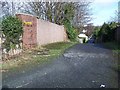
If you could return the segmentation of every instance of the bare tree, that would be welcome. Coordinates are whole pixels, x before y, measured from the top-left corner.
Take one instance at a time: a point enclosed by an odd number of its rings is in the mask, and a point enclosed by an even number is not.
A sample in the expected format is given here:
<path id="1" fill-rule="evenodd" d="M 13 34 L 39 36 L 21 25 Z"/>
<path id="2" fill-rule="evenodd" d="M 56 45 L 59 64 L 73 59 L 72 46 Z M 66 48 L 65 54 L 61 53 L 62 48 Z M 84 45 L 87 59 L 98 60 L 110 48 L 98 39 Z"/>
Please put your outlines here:
<path id="1" fill-rule="evenodd" d="M 1 15 L 3 16 L 7 16 L 12 15 L 12 16 L 19 12 L 22 12 L 22 6 L 23 6 L 22 2 L 9 2 L 5 1 L 7 2 L 2 2 L 0 3 L 1 5 Z"/>
<path id="2" fill-rule="evenodd" d="M 2 16 L 6 15 L 10 15 L 10 4 L 7 2 L 1 2 L 1 9 L 2 13 L 1 14 Z"/>
<path id="3" fill-rule="evenodd" d="M 78 3 L 76 3 L 76 9 L 75 13 L 76 11 L 75 16 L 73 22 L 73 23 L 75 27 L 83 29 L 84 25 L 86 25 L 92 20 L 90 10 L 91 12 L 90 6 L 91 2 L 87 1 L 82 1 Z"/>
<path id="4" fill-rule="evenodd" d="M 118 23 L 119 22 L 120 24 L 120 12 L 119 12 L 116 10 L 113 17 L 112 15 L 108 21 L 108 23 L 114 22 Z"/>
<path id="5" fill-rule="evenodd" d="M 30 14 L 32 14 L 39 17 L 40 18 L 44 19 L 57 24 L 65 24 L 63 23 L 65 19 L 71 20 L 70 21 L 74 27 L 81 28 L 85 26 L 83 25 L 87 25 L 91 20 L 90 5 L 91 2 L 89 1 L 83 0 L 79 2 L 29 2 L 23 5 L 25 5 L 24 11 L 25 9 L 25 13 L 26 12 Z"/>
<path id="6" fill-rule="evenodd" d="M 25 8 L 25 10 L 26 12 L 37 16 L 40 18 L 43 18 L 44 15 L 44 19 L 58 24 L 62 24 L 63 20 L 65 16 L 65 13 L 64 12 L 66 7 L 64 6 L 68 5 L 68 3 L 56 2 L 31 2 L 27 3 L 25 7 L 29 8 L 28 7 L 30 8 L 26 10 Z M 70 11 L 69 14 L 70 16 Z"/>

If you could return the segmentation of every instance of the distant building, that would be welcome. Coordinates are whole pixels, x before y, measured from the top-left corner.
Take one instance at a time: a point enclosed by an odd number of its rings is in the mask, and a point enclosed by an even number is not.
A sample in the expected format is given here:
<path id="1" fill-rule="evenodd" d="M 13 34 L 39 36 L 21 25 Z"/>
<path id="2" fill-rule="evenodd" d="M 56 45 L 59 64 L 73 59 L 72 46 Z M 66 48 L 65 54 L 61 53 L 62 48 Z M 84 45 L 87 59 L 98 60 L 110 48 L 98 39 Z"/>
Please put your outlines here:
<path id="1" fill-rule="evenodd" d="M 94 28 L 93 23 L 89 23 L 91 24 L 87 24 L 84 28 L 86 30 L 85 33 L 88 37 L 92 35 Z"/>
<path id="2" fill-rule="evenodd" d="M 88 31 L 84 29 L 82 32 L 82 33 L 86 33 Z"/>
<path id="3" fill-rule="evenodd" d="M 78 35 L 79 41 L 80 43 L 84 43 L 88 41 L 88 36 L 83 33 L 81 33 Z"/>

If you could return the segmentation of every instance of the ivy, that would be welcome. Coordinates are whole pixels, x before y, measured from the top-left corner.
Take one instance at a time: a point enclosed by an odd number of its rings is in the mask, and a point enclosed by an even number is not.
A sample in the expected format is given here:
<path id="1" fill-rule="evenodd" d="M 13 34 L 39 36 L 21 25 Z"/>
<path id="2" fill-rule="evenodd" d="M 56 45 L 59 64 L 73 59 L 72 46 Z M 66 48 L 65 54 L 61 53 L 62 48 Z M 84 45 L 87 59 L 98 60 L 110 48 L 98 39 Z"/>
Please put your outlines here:
<path id="1" fill-rule="evenodd" d="M 4 36 L 5 40 L 3 44 L 3 49 L 4 47 L 7 51 L 8 53 L 10 49 L 15 49 L 17 44 L 18 45 L 20 46 L 21 41 L 20 40 L 20 36 L 21 36 L 23 32 L 22 21 L 17 18 L 18 17 L 12 16 L 9 16 L 5 17 L 2 21 L 2 31 L 5 37 Z"/>
<path id="2" fill-rule="evenodd" d="M 71 41 L 75 41 L 77 36 L 77 32 L 73 27 L 69 20 L 66 19 L 64 22 L 64 25 L 66 29 L 68 37 Z"/>

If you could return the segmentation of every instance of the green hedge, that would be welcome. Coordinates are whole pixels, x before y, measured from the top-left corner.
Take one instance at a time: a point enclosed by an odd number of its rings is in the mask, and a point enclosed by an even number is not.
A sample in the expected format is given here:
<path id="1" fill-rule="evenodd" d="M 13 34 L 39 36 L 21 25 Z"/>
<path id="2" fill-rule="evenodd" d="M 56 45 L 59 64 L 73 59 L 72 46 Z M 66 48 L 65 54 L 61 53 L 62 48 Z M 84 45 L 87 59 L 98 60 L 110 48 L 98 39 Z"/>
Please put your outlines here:
<path id="1" fill-rule="evenodd" d="M 100 27 L 96 27 L 94 30 L 94 35 L 96 36 L 96 40 L 99 40 L 103 42 L 108 42 L 116 40 L 115 39 L 115 31 L 117 27 L 118 23 L 112 22 L 110 23 L 105 23 Z"/>
<path id="2" fill-rule="evenodd" d="M 2 21 L 2 29 L 3 33 L 5 36 L 5 40 L 3 44 L 3 49 L 4 47 L 7 51 L 8 52 L 11 48 L 15 48 L 17 44 L 18 45 L 20 46 L 20 40 L 19 40 L 21 35 L 22 35 L 23 32 L 22 21 L 17 18 L 14 16 L 9 16 L 5 17 Z"/>

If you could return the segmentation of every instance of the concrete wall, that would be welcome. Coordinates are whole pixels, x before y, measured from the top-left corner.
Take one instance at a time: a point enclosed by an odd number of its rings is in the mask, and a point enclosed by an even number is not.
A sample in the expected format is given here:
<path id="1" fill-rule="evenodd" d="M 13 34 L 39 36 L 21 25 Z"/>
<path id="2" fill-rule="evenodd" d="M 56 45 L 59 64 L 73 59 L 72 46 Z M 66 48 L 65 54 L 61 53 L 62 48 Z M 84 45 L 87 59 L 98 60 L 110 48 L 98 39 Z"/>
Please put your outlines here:
<path id="1" fill-rule="evenodd" d="M 65 26 L 58 25 L 44 20 L 38 19 L 34 16 L 27 14 L 16 14 L 17 17 L 22 20 L 22 21 L 24 25 L 23 28 L 24 32 L 23 33 L 23 39 L 22 37 L 23 43 L 23 47 L 27 48 L 28 49 L 33 47 L 37 45 L 43 45 L 51 43 L 58 42 L 67 41 L 68 38 L 67 37 L 66 31 L 64 27 Z M 26 22 L 30 22 L 31 24 L 32 25 L 28 25 L 24 24 Z"/>
<path id="2" fill-rule="evenodd" d="M 58 42 L 66 41 L 67 39 L 67 35 L 65 29 L 63 25 L 61 26 L 50 22 L 39 19 L 37 19 L 37 44 L 39 45 L 43 45 L 51 43 Z"/>

